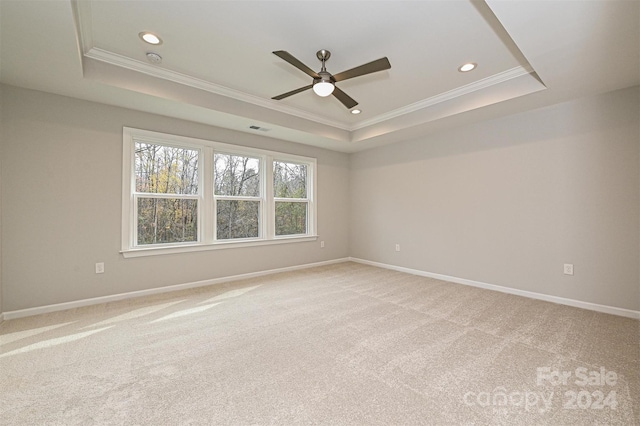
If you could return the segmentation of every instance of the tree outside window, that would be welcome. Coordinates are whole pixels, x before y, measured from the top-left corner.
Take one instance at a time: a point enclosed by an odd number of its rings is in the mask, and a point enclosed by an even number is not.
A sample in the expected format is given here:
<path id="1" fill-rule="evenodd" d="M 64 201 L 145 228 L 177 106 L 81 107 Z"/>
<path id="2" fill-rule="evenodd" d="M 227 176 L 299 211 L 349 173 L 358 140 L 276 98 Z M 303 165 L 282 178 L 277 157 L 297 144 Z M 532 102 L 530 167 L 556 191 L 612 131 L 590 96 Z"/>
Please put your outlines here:
<path id="1" fill-rule="evenodd" d="M 260 234 L 261 199 L 260 174 L 260 159 L 230 154 L 215 153 L 214 158 L 214 191 L 216 207 L 216 239 L 221 240 L 243 238 L 257 238 Z"/>
<path id="2" fill-rule="evenodd" d="M 135 142 L 135 181 L 137 217 L 137 245 L 166 243 L 193 242 L 198 240 L 198 150 L 188 149 L 141 142 Z"/>
<path id="3" fill-rule="evenodd" d="M 275 232 L 276 236 L 303 234 L 307 233 L 308 202 L 307 193 L 307 165 L 280 161 L 274 161 L 274 190 L 275 212 Z"/>
<path id="4" fill-rule="evenodd" d="M 316 159 L 306 157 L 124 127 L 123 139 L 122 253 L 126 257 L 205 250 L 219 248 L 310 241 L 316 238 L 315 172 Z"/>

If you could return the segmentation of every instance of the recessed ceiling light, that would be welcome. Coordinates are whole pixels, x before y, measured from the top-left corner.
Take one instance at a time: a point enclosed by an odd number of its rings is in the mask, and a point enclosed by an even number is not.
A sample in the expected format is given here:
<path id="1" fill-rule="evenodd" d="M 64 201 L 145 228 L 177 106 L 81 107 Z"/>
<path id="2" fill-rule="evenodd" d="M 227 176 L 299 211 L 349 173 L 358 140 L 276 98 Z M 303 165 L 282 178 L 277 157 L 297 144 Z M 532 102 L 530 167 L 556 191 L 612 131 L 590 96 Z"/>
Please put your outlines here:
<path id="1" fill-rule="evenodd" d="M 474 63 L 467 63 L 465 64 L 464 64 L 458 68 L 458 71 L 463 72 L 467 72 L 472 70 L 476 68 L 478 64 Z"/>
<path id="2" fill-rule="evenodd" d="M 159 36 L 149 32 L 139 32 L 139 37 L 144 41 L 150 44 L 154 45 L 158 45 L 162 44 L 162 41 Z"/>
<path id="3" fill-rule="evenodd" d="M 351 113 L 355 115 L 356 115 L 361 113 L 361 110 L 357 109 L 353 109 L 352 111 L 351 109 Z"/>

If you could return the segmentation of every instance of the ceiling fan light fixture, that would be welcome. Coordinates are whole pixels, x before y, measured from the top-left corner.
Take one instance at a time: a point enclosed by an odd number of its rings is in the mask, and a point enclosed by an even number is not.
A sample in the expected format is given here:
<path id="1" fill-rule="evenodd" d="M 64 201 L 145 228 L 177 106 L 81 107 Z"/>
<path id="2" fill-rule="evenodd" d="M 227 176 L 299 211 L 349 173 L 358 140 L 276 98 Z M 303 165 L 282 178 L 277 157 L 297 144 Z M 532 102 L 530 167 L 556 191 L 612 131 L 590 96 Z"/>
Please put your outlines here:
<path id="1" fill-rule="evenodd" d="M 313 91 L 320 97 L 326 97 L 332 94 L 335 88 L 333 80 L 331 75 L 325 70 L 323 61 L 323 69 L 318 73 L 318 77 L 314 79 L 313 87 Z M 317 53 L 319 54 L 324 51 L 322 51 Z M 327 51 L 327 58 L 329 54 Z"/>
<path id="2" fill-rule="evenodd" d="M 322 97 L 326 97 L 332 94 L 334 90 L 334 86 L 331 82 L 323 81 L 319 81 L 313 85 L 313 90 L 318 96 Z"/>

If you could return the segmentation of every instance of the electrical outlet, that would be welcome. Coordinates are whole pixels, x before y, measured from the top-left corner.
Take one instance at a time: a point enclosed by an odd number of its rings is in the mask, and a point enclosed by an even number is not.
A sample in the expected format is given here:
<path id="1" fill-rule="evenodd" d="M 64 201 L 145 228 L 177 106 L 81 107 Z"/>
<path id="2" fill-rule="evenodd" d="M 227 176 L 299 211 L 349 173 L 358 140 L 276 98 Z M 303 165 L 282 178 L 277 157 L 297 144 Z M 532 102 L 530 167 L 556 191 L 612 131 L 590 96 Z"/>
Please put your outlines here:
<path id="1" fill-rule="evenodd" d="M 395 250 L 396 252 L 400 252 L 400 244 L 396 244 L 395 246 Z"/>
<path id="2" fill-rule="evenodd" d="M 574 275 L 574 265 L 572 264 L 564 264 L 564 274 L 567 275 Z"/>
<path id="3" fill-rule="evenodd" d="M 320 242 L 320 247 L 323 248 L 325 247 L 325 242 L 323 241 Z"/>
<path id="4" fill-rule="evenodd" d="M 104 273 L 104 262 L 100 262 L 95 264 L 95 272 L 96 274 L 100 274 Z"/>

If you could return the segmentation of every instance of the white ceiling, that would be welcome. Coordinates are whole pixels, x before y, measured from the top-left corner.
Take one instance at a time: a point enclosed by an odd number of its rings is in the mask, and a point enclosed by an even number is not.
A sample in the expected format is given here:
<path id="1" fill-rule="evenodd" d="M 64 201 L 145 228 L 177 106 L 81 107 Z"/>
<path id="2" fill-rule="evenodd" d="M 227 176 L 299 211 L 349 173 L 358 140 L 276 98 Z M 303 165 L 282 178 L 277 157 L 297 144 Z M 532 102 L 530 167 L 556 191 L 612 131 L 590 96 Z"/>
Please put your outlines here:
<path id="1" fill-rule="evenodd" d="M 636 1 L 156 1 L 51 1 L 0 0 L 0 82 L 249 132 L 251 124 L 263 127 L 262 135 L 349 152 L 414 138 L 426 132 L 539 107 L 578 97 L 640 84 L 640 2 Z M 336 84 L 359 103 L 362 114 L 353 116 L 335 97 L 321 98 L 309 90 L 277 102 L 270 97 L 311 84 L 311 78 L 270 52 L 284 49 L 318 72 L 321 65 L 314 55 L 320 48 L 332 51 L 326 70 L 334 74 L 385 56 L 389 58 L 391 69 Z M 137 33 L 150 30 L 163 38 L 163 44 L 155 47 L 142 42 Z M 476 71 L 459 73 L 456 68 L 468 61 L 479 63 Z M 151 64 L 144 55 L 152 50 L 164 58 L 160 65 Z"/>

